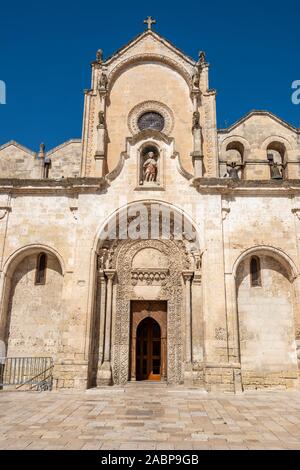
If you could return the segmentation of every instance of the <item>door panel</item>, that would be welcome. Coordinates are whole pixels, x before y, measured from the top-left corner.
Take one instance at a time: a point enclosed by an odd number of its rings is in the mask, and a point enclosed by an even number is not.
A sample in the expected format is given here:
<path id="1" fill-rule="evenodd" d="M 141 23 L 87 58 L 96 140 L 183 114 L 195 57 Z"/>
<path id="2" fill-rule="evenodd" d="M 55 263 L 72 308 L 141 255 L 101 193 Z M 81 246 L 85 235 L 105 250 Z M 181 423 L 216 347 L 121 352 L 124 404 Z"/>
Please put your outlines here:
<path id="1" fill-rule="evenodd" d="M 138 325 L 136 340 L 136 376 L 137 380 L 161 380 L 161 334 L 159 325 L 154 319 L 147 317 Z"/>

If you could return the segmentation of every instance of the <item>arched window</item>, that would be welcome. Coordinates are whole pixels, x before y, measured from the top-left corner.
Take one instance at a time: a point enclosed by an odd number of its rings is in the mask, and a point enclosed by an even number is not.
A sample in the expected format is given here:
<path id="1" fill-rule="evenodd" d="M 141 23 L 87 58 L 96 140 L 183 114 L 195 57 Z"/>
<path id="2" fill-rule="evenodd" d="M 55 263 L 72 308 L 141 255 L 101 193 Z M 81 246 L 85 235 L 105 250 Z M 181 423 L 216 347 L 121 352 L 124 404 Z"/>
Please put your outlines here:
<path id="1" fill-rule="evenodd" d="M 227 176 L 236 177 L 243 180 L 244 174 L 244 155 L 245 151 L 244 146 L 241 142 L 237 141 L 229 143 L 226 147 L 227 174 Z"/>
<path id="2" fill-rule="evenodd" d="M 40 253 L 37 258 L 37 263 L 35 279 L 35 284 L 37 285 L 41 285 L 45 284 L 46 280 L 47 257 L 48 256 L 44 253 Z"/>
<path id="3" fill-rule="evenodd" d="M 250 277 L 251 287 L 259 287 L 262 285 L 261 282 L 261 276 L 260 259 L 257 257 L 255 256 L 251 258 L 250 263 Z"/>
<path id="4" fill-rule="evenodd" d="M 280 142 L 273 142 L 268 145 L 267 150 L 267 157 L 270 167 L 270 173 L 271 179 L 282 179 L 286 177 L 285 166 L 286 168 L 286 149 L 284 145 Z"/>

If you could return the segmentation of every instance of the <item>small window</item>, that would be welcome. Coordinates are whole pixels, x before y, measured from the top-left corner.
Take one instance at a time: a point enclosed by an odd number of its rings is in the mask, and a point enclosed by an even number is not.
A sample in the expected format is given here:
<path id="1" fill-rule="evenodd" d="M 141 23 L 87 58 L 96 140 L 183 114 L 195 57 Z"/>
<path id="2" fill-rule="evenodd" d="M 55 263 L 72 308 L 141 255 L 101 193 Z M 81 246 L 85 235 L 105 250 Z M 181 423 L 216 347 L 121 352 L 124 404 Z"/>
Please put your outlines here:
<path id="1" fill-rule="evenodd" d="M 46 280 L 47 257 L 48 256 L 44 253 L 41 253 L 38 255 L 37 262 L 36 273 L 35 280 L 35 284 L 37 285 L 41 285 L 45 284 Z"/>
<path id="2" fill-rule="evenodd" d="M 145 130 L 146 129 L 153 129 L 158 131 L 162 131 L 164 127 L 164 119 L 162 115 L 156 112 L 149 111 L 142 114 L 138 119 L 138 126 L 141 131 Z"/>
<path id="3" fill-rule="evenodd" d="M 257 257 L 252 257 L 250 261 L 250 273 L 251 283 L 251 287 L 260 287 L 261 285 L 261 276 L 260 259 Z"/>

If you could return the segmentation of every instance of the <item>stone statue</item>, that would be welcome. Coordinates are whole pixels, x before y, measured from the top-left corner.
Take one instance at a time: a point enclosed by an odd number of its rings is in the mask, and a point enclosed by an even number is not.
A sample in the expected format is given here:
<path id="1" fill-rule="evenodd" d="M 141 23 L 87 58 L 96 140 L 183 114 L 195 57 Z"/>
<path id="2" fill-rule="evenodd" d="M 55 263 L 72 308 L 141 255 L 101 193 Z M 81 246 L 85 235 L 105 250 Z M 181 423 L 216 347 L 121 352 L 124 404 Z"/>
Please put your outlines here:
<path id="1" fill-rule="evenodd" d="M 230 162 L 232 163 L 227 163 L 228 170 L 227 171 L 228 177 L 234 179 L 239 179 L 238 172 L 243 166 L 242 164 L 238 164 L 235 162 Z"/>
<path id="2" fill-rule="evenodd" d="M 108 256 L 108 252 L 107 248 L 103 248 L 100 255 L 98 255 L 98 270 L 104 270 L 106 268 L 106 264 Z"/>
<path id="3" fill-rule="evenodd" d="M 200 78 L 199 71 L 197 67 L 196 66 L 192 77 L 192 84 L 193 88 L 199 88 L 200 82 Z"/>
<path id="4" fill-rule="evenodd" d="M 192 130 L 196 129 L 200 129 L 201 125 L 200 127 L 200 115 L 199 111 L 194 111 L 193 114 L 193 119 Z"/>
<path id="5" fill-rule="evenodd" d="M 101 110 L 98 114 L 98 125 L 101 126 L 105 126 L 105 121 L 104 112 L 102 111 Z"/>
<path id="6" fill-rule="evenodd" d="M 146 181 L 150 181 L 155 182 L 157 177 L 157 161 L 155 158 L 154 152 L 150 151 L 151 152 L 148 152 L 146 160 L 143 165 L 143 169 L 145 170 L 144 176 L 144 180 Z"/>
<path id="7" fill-rule="evenodd" d="M 107 76 L 105 72 L 102 72 L 99 80 L 99 89 L 102 89 L 100 90 L 106 89 L 108 84 L 108 80 Z"/>
<path id="8" fill-rule="evenodd" d="M 271 179 L 283 179 L 283 175 L 282 170 L 284 166 L 275 162 L 272 160 L 270 161 L 269 161 L 271 177 Z"/>
<path id="9" fill-rule="evenodd" d="M 206 63 L 206 56 L 204 51 L 200 51 L 199 54 L 199 64 L 202 65 Z"/>
<path id="10" fill-rule="evenodd" d="M 100 49 L 99 49 L 96 54 L 96 59 L 98 63 L 102 63 L 103 59 L 103 51 Z"/>

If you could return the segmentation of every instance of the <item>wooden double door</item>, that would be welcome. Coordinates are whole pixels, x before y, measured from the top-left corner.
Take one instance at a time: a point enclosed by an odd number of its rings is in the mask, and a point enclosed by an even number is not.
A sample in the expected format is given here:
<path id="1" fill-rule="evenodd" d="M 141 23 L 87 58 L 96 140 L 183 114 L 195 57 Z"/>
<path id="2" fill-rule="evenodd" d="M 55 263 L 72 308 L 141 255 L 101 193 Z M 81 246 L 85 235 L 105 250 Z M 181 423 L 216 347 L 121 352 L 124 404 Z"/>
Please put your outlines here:
<path id="1" fill-rule="evenodd" d="M 148 317 L 143 320 L 138 327 L 136 339 L 136 380 L 161 380 L 161 333 L 159 324 L 152 318 Z"/>
<path id="2" fill-rule="evenodd" d="M 167 313 L 166 302 L 156 301 L 150 302 L 134 301 L 132 311 L 132 337 L 131 360 L 131 379 L 142 380 L 160 380 L 166 378 L 166 333 Z"/>

